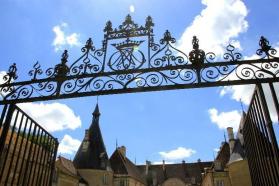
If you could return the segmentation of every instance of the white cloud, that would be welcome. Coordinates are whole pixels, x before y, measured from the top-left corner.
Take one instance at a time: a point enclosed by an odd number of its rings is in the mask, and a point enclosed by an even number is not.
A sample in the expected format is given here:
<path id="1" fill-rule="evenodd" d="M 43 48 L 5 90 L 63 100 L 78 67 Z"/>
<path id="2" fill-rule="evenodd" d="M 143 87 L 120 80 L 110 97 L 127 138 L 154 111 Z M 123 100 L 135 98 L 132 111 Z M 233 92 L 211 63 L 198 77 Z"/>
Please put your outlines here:
<path id="1" fill-rule="evenodd" d="M 4 71 L 0 71 L 0 84 L 1 84 L 5 83 L 4 78 L 3 80 L 4 76 L 8 73 Z"/>
<path id="2" fill-rule="evenodd" d="M 67 105 L 58 103 L 52 103 L 48 104 L 42 103 L 22 103 L 17 105 L 22 109 L 36 121 L 44 128 L 48 131 L 51 132 L 56 131 L 60 131 L 65 129 L 69 129 L 73 130 L 81 126 L 81 122 L 80 117 L 75 115 L 73 111 Z"/>
<path id="3" fill-rule="evenodd" d="M 80 35 L 76 33 L 66 34 L 65 33 L 64 28 L 65 30 L 68 26 L 68 24 L 66 23 L 62 23 L 62 24 L 54 26 L 53 29 L 52 29 L 55 34 L 55 37 L 52 44 L 55 48 L 55 51 L 58 51 L 63 49 L 64 48 L 68 45 L 71 47 L 74 46 L 80 46 L 79 37 Z"/>
<path id="4" fill-rule="evenodd" d="M 154 165 L 162 165 L 164 163 L 161 161 L 156 161 L 151 163 Z M 165 164 L 174 164 L 176 162 L 170 161 L 165 161 Z"/>
<path id="5" fill-rule="evenodd" d="M 206 6 L 201 12 L 194 20 L 190 26 L 186 28 L 179 41 L 178 46 L 182 51 L 190 51 L 192 48 L 191 42 L 194 35 L 198 37 L 200 41 L 200 47 L 208 52 L 211 51 L 217 54 L 221 54 L 225 46 L 230 42 L 236 43 L 236 47 L 241 48 L 239 41 L 235 41 L 239 34 L 245 32 L 248 28 L 248 23 L 245 19 L 248 13 L 248 11 L 243 1 L 241 0 L 202 0 L 202 4 Z"/>
<path id="6" fill-rule="evenodd" d="M 58 148 L 58 153 L 65 154 L 69 154 L 71 155 L 77 151 L 81 143 L 82 142 L 78 140 L 73 138 L 70 136 L 66 134 L 61 141 Z"/>
<path id="7" fill-rule="evenodd" d="M 220 95 L 223 96 L 227 94 L 230 95 L 231 99 L 238 101 L 242 100 L 241 101 L 246 105 L 248 105 L 250 104 L 253 93 L 255 86 L 256 85 L 239 85 L 237 86 L 233 86 L 223 87 L 221 91 L 220 90 Z M 273 100 L 270 89 L 267 85 L 263 84 L 263 88 L 268 107 L 269 107 L 270 115 L 273 122 L 278 122 L 278 118 L 277 113 L 275 107 L 273 103 Z M 279 88 L 279 84 L 275 82 L 274 87 L 278 97 Z"/>
<path id="8" fill-rule="evenodd" d="M 132 14 L 133 13 L 135 12 L 135 8 L 134 5 L 130 5 L 129 10 Z"/>
<path id="9" fill-rule="evenodd" d="M 255 85 L 240 85 L 236 86 L 231 86 L 223 87 L 220 92 L 220 96 L 230 95 L 231 99 L 238 101 L 242 100 L 241 101 L 246 105 L 249 105 L 251 100 Z M 263 86 L 264 91 L 266 96 L 265 96 L 269 107 L 271 118 L 273 122 L 277 122 L 278 120 L 277 114 L 274 106 L 270 90 L 268 86 Z M 259 56 L 255 54 L 250 56 L 244 56 L 245 60 L 258 59 L 259 59 Z M 278 83 L 275 83 L 274 86 L 277 93 L 279 92 L 279 87 Z M 279 51 L 279 43 L 274 44 L 274 48 L 278 51 Z M 235 79 L 237 78 L 234 73 L 233 75 L 228 78 L 231 80 Z M 271 72 L 274 72 L 279 69 L 275 69 Z"/>
<path id="10" fill-rule="evenodd" d="M 217 153 L 220 151 L 220 148 L 214 148 L 213 151 Z"/>
<path id="11" fill-rule="evenodd" d="M 230 94 L 232 99 L 237 100 L 235 101 L 239 101 L 241 100 L 245 105 L 249 105 L 254 89 L 255 85 L 239 85 L 235 86 L 231 86 L 223 87 L 221 91 L 220 90 L 220 95 L 223 96 L 227 94 Z"/>
<path id="12" fill-rule="evenodd" d="M 217 109 L 213 108 L 212 108 L 208 110 L 208 112 L 210 116 L 211 122 L 215 124 L 221 129 L 225 129 L 228 127 L 232 127 L 237 130 L 240 122 L 241 117 L 241 113 L 239 111 L 235 110 L 227 112 L 221 112 L 219 113 Z"/>
<path id="13" fill-rule="evenodd" d="M 177 160 L 190 157 L 191 156 L 196 153 L 196 151 L 190 148 L 178 147 L 177 149 L 171 150 L 167 152 L 161 151 L 163 152 L 159 152 L 159 153 L 163 159 L 170 160 Z"/>

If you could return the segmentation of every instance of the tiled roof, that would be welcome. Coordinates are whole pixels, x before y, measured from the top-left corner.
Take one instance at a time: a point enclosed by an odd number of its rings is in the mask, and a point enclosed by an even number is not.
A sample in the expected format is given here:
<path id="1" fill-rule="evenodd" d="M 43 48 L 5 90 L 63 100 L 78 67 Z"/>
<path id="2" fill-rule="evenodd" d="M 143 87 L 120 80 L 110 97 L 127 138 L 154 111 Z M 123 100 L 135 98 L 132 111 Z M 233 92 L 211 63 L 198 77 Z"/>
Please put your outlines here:
<path id="1" fill-rule="evenodd" d="M 76 168 L 79 169 L 97 169 L 106 170 L 110 169 L 107 152 L 104 144 L 101 132 L 99 125 L 99 118 L 100 114 L 98 104 L 97 104 L 93 113 L 93 118 L 92 123 L 88 131 L 88 139 L 85 137 L 78 150 L 73 161 Z M 88 142 L 88 147 L 84 149 L 82 145 L 83 145 L 84 142 Z"/>
<path id="2" fill-rule="evenodd" d="M 236 139 L 235 142 L 235 144 L 231 155 L 229 161 L 229 163 L 231 163 L 235 161 L 242 160 L 245 158 L 245 154 L 244 149 L 241 144 L 239 139 Z"/>
<path id="3" fill-rule="evenodd" d="M 171 178 L 178 178 L 186 183 L 190 183 L 192 182 L 192 178 L 195 178 L 196 183 L 201 183 L 202 177 L 201 173 L 203 172 L 205 167 L 210 167 L 212 164 L 212 162 L 198 162 L 196 163 L 190 163 L 170 164 L 165 164 L 165 170 L 163 169 L 163 165 L 150 165 L 148 170 L 149 174 L 151 174 L 153 178 L 155 177 L 157 181 L 157 184 L 162 184 L 166 179 Z M 147 177 L 146 172 L 146 165 L 139 165 L 138 168 L 140 169 L 141 173 Z"/>
<path id="4" fill-rule="evenodd" d="M 74 166 L 72 161 L 60 156 L 58 156 L 58 158 L 56 162 L 57 168 L 60 168 L 58 169 L 66 174 L 73 176 L 77 176 L 77 172 Z"/>
<path id="5" fill-rule="evenodd" d="M 110 158 L 110 161 L 111 167 L 114 172 L 114 174 L 117 174 L 126 175 L 139 181 L 142 183 L 145 183 L 145 179 L 142 177 L 141 173 L 135 164 L 133 163 L 126 157 L 121 153 L 119 149 L 116 149 Z"/>

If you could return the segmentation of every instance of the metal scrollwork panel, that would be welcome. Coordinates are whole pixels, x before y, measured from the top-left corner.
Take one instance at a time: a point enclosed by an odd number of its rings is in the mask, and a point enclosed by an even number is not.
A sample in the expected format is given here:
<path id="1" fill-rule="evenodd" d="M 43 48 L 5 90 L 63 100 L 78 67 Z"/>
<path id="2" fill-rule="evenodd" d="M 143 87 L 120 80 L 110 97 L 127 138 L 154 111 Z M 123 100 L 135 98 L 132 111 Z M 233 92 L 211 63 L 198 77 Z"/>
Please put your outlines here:
<path id="1" fill-rule="evenodd" d="M 11 103 L 68 98 L 93 95 L 98 95 L 165 90 L 217 86 L 223 86 L 244 84 L 274 82 L 279 80 L 279 59 L 276 55 L 276 50 L 270 45 L 268 40 L 262 36 L 259 41 L 259 49 L 255 52 L 259 57 L 258 59 L 248 60 L 243 59 L 242 55 L 231 43 L 227 46 L 223 56 L 217 56 L 212 52 L 206 52 L 200 48 L 198 38 L 193 35 L 192 44 L 193 48 L 188 54 L 176 46 L 176 40 L 167 29 L 162 38 L 157 44 L 154 39 L 153 29 L 154 25 L 152 18 L 148 16 L 143 27 L 135 23 L 129 14 L 120 26 L 113 28 L 110 21 L 107 22 L 104 30 L 104 40 L 100 49 L 96 49 L 91 38 L 89 38 L 81 49 L 81 56 L 71 63 L 67 60 L 69 55 L 67 50 L 64 51 L 59 64 L 44 70 L 37 61 L 28 73 L 30 79 L 26 81 L 18 81 L 17 68 L 15 63 L 11 65 L 4 76 L 0 88 L 1 97 L 0 104 Z"/>

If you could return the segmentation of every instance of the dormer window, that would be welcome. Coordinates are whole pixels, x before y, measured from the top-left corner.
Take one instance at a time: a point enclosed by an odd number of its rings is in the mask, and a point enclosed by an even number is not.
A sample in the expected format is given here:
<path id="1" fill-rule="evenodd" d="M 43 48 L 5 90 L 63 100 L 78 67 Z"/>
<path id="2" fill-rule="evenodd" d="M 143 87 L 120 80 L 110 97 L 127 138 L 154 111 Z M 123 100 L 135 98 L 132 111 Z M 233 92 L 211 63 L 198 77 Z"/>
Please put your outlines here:
<path id="1" fill-rule="evenodd" d="M 83 152 L 87 151 L 87 150 L 89 146 L 89 141 L 83 141 L 82 146 L 82 150 Z"/>

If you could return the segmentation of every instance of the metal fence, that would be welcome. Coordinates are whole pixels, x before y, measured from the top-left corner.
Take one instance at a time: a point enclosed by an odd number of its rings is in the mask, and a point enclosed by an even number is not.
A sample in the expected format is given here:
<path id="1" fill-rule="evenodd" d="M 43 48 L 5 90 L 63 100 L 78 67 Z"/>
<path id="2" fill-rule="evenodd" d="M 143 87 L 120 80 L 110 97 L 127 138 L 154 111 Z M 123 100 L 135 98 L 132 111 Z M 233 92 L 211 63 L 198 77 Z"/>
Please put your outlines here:
<path id="1" fill-rule="evenodd" d="M 51 135 L 16 105 L 5 105 L 2 112 L 0 123 L 0 185 L 38 185 L 42 186 L 51 184 L 58 144 L 58 140 Z"/>
<path id="2" fill-rule="evenodd" d="M 252 184 L 255 186 L 275 186 L 279 185 L 279 159 L 278 146 L 272 124 L 270 113 L 263 89 L 259 83 L 256 88 L 251 101 L 247 114 L 243 128 L 244 143 L 249 166 Z M 269 86 L 271 95 L 268 99 L 273 97 L 273 102 L 275 106 L 275 111 L 279 112 L 278 111 L 278 101 L 273 84 L 271 83 Z"/>

